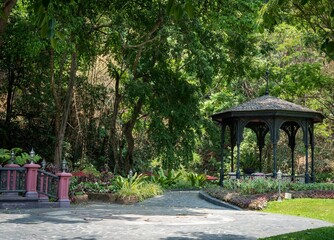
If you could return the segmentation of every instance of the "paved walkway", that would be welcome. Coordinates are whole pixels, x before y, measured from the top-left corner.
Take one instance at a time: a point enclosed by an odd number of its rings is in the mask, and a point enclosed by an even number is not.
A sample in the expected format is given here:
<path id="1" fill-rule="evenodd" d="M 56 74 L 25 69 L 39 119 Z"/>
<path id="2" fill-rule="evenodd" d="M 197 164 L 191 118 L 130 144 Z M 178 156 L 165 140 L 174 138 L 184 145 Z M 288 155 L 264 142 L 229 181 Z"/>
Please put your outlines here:
<path id="1" fill-rule="evenodd" d="M 196 191 L 188 192 L 168 192 L 164 195 L 153 198 L 137 204 L 129 206 L 96 202 L 85 205 L 75 205 L 68 209 L 40 209 L 18 210 L 0 210 L 0 239 L 4 240 L 19 239 L 54 239 L 63 240 L 72 239 L 81 240 L 118 239 L 122 240 L 159 239 L 169 240 L 184 239 L 232 239 L 242 240 L 255 239 L 289 232 L 334 225 L 327 222 L 312 219 L 250 211 L 243 211 L 231 210 L 214 205 L 199 198 Z"/>

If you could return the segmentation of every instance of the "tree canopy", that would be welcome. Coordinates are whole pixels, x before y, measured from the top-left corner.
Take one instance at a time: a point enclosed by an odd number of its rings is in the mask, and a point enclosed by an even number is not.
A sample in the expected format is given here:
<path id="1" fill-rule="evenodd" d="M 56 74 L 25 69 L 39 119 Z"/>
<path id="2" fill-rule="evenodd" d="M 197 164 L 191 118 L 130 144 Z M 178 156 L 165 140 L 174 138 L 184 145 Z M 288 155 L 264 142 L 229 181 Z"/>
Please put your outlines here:
<path id="1" fill-rule="evenodd" d="M 28 150 L 32 147 L 41 155 L 58 166 L 64 157 L 71 162 L 73 170 L 89 164 L 101 169 L 107 166 L 115 172 L 126 174 L 131 169 L 146 171 L 158 166 L 166 168 L 190 167 L 200 170 L 218 171 L 220 137 L 219 128 L 211 122 L 210 115 L 260 95 L 265 91 L 265 71 L 270 69 L 270 94 L 322 111 L 327 119 L 319 128 L 317 139 L 324 147 L 318 150 L 319 158 L 329 161 L 333 150 L 334 122 L 333 73 L 334 39 L 332 24 L 334 14 L 332 1 L 289 1 L 271 0 L 266 3 L 260 0 L 204 1 L 175 0 L 155 1 L 126 1 L 42 0 L 19 1 L 5 0 L 3 4 L 0 20 L 0 99 L 0 148 L 10 148 L 19 147 Z"/>

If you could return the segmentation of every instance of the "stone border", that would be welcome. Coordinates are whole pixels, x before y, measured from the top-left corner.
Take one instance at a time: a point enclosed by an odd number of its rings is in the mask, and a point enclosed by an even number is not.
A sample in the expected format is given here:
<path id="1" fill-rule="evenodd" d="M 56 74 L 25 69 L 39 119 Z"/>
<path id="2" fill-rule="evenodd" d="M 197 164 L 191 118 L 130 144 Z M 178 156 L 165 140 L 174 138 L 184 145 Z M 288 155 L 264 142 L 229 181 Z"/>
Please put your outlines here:
<path id="1" fill-rule="evenodd" d="M 203 191 L 199 191 L 199 197 L 213 204 L 230 209 L 235 210 L 244 210 L 236 206 L 223 201 L 217 199 L 212 197 Z"/>

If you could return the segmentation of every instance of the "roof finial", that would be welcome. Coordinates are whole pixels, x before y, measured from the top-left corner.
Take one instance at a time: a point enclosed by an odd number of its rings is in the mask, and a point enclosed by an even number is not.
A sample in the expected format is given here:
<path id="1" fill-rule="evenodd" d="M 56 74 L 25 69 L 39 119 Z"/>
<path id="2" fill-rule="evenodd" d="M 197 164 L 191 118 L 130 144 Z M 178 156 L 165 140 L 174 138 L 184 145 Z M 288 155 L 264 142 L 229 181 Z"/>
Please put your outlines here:
<path id="1" fill-rule="evenodd" d="M 266 88 L 265 95 L 269 95 L 269 72 L 268 67 L 267 65 L 266 76 Z"/>

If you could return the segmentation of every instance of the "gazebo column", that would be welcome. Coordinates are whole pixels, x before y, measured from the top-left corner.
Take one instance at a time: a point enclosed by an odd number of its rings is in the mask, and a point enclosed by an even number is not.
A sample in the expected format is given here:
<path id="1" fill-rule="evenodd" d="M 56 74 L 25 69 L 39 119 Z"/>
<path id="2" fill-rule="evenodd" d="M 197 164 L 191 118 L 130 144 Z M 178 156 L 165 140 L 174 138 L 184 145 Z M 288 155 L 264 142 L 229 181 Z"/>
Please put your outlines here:
<path id="1" fill-rule="evenodd" d="M 220 186 L 223 187 L 224 175 L 224 151 L 225 135 L 226 126 L 224 123 L 221 128 L 221 161 L 220 178 Z"/>
<path id="2" fill-rule="evenodd" d="M 309 169 L 308 171 L 309 165 L 308 152 L 309 148 L 308 135 L 308 121 L 305 121 L 304 136 L 305 152 L 305 183 L 309 183 Z"/>
<path id="3" fill-rule="evenodd" d="M 234 172 L 234 151 L 235 145 L 231 144 L 231 172 Z"/>
<path id="4" fill-rule="evenodd" d="M 276 178 L 277 176 L 277 155 L 276 157 L 277 149 L 277 142 L 274 142 L 273 145 L 273 162 L 274 162 L 273 166 L 274 164 L 273 169 L 273 178 Z"/>
<path id="5" fill-rule="evenodd" d="M 295 165 L 294 163 L 295 159 L 294 155 L 295 151 L 295 143 L 290 145 L 291 153 L 291 172 L 292 170 L 291 175 L 291 180 L 294 181 L 295 177 Z"/>
<path id="6" fill-rule="evenodd" d="M 234 172 L 234 149 L 236 145 L 236 133 L 235 124 L 232 123 L 230 126 L 230 131 L 231 147 L 231 172 Z"/>
<path id="7" fill-rule="evenodd" d="M 262 151 L 264 146 L 262 145 L 260 145 L 259 148 L 259 155 L 260 167 L 259 171 L 262 172 Z"/>
<path id="8" fill-rule="evenodd" d="M 273 145 L 273 178 L 277 178 L 277 145 L 279 137 L 278 135 L 279 133 L 279 129 L 276 129 L 278 124 L 276 119 L 274 118 L 272 123 L 270 131 L 271 135 L 271 141 Z"/>
<path id="9" fill-rule="evenodd" d="M 243 127 L 240 118 L 237 123 L 236 133 L 236 137 L 237 153 L 237 163 L 236 178 L 239 179 L 240 179 L 240 146 L 243 139 L 243 135 L 244 125 Z"/>
<path id="10" fill-rule="evenodd" d="M 311 182 L 314 183 L 315 181 L 314 164 L 314 146 L 315 148 L 314 143 L 314 125 L 315 124 L 311 123 L 310 130 L 310 135 L 311 151 Z"/>
<path id="11" fill-rule="evenodd" d="M 237 165 L 236 178 L 239 179 L 240 179 L 240 142 L 238 142 L 237 145 Z"/>

